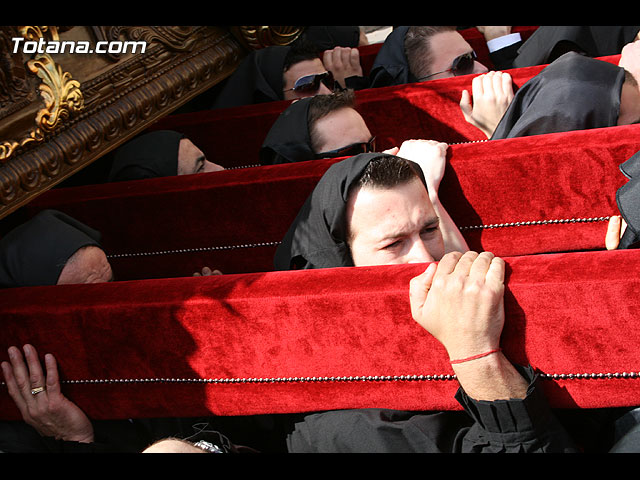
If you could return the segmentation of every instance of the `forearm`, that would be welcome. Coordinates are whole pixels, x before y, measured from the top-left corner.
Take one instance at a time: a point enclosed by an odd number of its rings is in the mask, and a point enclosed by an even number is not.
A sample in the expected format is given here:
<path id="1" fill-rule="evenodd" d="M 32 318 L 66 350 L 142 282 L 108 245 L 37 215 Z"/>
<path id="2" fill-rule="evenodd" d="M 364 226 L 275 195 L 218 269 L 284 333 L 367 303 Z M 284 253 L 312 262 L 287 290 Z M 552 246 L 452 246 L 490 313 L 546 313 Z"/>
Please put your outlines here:
<path id="1" fill-rule="evenodd" d="M 470 250 L 464 238 L 459 229 L 446 210 L 442 205 L 436 193 L 436 194 L 430 194 L 430 198 L 432 202 L 434 209 L 440 220 L 440 228 L 443 238 L 445 249 L 445 253 L 456 251 L 463 252 Z"/>
<path id="2" fill-rule="evenodd" d="M 500 350 L 484 357 L 452 365 L 459 383 L 468 396 L 478 401 L 493 401 L 498 400 L 521 399 L 526 397 L 529 382 L 521 375 Z"/>

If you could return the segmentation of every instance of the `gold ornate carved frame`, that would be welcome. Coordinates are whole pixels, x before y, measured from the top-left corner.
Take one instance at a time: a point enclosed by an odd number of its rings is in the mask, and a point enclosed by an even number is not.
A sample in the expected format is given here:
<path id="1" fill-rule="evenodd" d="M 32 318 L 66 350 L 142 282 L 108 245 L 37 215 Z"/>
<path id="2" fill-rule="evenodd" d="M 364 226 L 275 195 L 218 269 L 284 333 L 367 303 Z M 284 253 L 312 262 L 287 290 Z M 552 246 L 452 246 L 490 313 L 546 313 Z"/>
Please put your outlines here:
<path id="1" fill-rule="evenodd" d="M 276 43 L 287 44 L 298 35 L 288 27 L 122 26 L 77 27 L 33 26 L 0 27 L 0 219 L 5 217 L 40 193 L 50 188 L 139 133 L 156 120 L 166 115 L 229 76 L 250 49 Z M 145 42 L 145 52 L 71 53 L 51 46 L 63 43 L 96 46 L 98 42 L 124 42 Z M 33 52 L 35 44 L 43 46 Z"/>

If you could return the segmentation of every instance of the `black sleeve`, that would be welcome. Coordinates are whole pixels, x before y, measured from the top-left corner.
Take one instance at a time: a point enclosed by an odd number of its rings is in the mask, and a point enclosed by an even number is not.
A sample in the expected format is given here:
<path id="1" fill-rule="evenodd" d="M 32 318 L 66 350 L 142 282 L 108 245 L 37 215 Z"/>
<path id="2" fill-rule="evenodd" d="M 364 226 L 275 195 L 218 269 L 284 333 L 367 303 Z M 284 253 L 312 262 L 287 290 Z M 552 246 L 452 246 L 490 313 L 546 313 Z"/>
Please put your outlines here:
<path id="1" fill-rule="evenodd" d="M 523 377 L 530 382 L 526 397 L 522 399 L 500 400 L 491 402 L 473 400 L 460 388 L 455 397 L 473 420 L 473 424 L 465 434 L 461 447 L 462 452 L 549 452 L 562 453 L 579 451 L 578 447 L 553 413 L 538 382 L 538 377 L 531 368 L 516 367 Z"/>
<path id="2" fill-rule="evenodd" d="M 567 452 L 578 451 L 572 440 L 553 415 L 540 388 L 536 386 L 536 379 L 531 368 L 521 371 L 530 384 L 527 397 L 522 400 L 514 400 L 490 402 L 477 402 L 469 397 L 460 389 L 455 397 L 466 411 L 428 412 L 413 412 L 382 409 L 369 409 L 336 411 L 310 415 L 296 425 L 294 432 L 288 436 L 287 444 L 291 453 L 399 453 L 420 452 L 424 453 L 505 452 Z"/>
<path id="3" fill-rule="evenodd" d="M 345 78 L 345 88 L 349 89 L 358 90 L 369 88 L 369 81 L 368 77 L 364 76 L 353 76 Z"/>

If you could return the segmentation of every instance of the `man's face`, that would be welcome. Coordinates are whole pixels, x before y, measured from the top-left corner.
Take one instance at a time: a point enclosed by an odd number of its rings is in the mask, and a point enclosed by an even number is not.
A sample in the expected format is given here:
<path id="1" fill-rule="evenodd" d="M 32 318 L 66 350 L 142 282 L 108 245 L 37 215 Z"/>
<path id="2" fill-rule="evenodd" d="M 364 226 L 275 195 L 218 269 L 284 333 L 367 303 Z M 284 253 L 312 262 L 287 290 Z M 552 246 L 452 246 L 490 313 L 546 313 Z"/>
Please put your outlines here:
<path id="1" fill-rule="evenodd" d="M 183 175 L 217 171 L 224 170 L 224 168 L 207 160 L 203 152 L 189 140 L 184 138 L 179 142 L 178 161 L 178 175 Z"/>
<path id="2" fill-rule="evenodd" d="M 87 246 L 80 249 L 73 254 L 67 262 L 62 271 L 58 279 L 57 284 L 79 284 L 100 283 L 113 281 L 113 272 L 106 256 L 103 250 L 95 246 Z"/>
<path id="3" fill-rule="evenodd" d="M 340 108 L 319 119 L 315 124 L 313 129 L 316 136 L 317 145 L 313 145 L 317 153 L 327 152 L 341 148 L 356 143 L 368 143 L 372 136 L 363 118 L 357 111 L 352 108 Z"/>
<path id="4" fill-rule="evenodd" d="M 284 79 L 283 94 L 285 100 L 290 100 L 312 96 L 318 94 L 330 94 L 331 91 L 321 82 L 318 91 L 308 92 L 298 92 L 291 90 L 294 86 L 296 80 L 304 76 L 314 74 L 320 74 L 327 71 L 322 62 L 319 58 L 311 60 L 305 60 L 292 65 L 284 74 Z"/>
<path id="5" fill-rule="evenodd" d="M 430 46 L 433 53 L 433 61 L 430 69 L 431 73 L 440 72 L 444 72 L 429 77 L 428 79 L 432 80 L 454 76 L 453 72 L 448 71 L 451 67 L 454 60 L 459 56 L 472 51 L 471 47 L 461 34 L 455 31 L 447 31 L 438 33 L 432 36 L 430 40 Z M 480 63 L 475 60 L 474 65 L 473 74 L 485 73 L 489 70 Z"/>
<path id="6" fill-rule="evenodd" d="M 425 187 L 418 178 L 408 183 L 388 189 L 370 188 L 361 188 L 351 196 L 347 205 L 347 221 L 349 226 L 351 252 L 355 266 L 361 266 L 418 263 L 425 263 L 440 260 L 444 254 L 444 242 L 439 226 L 439 221 Z"/>

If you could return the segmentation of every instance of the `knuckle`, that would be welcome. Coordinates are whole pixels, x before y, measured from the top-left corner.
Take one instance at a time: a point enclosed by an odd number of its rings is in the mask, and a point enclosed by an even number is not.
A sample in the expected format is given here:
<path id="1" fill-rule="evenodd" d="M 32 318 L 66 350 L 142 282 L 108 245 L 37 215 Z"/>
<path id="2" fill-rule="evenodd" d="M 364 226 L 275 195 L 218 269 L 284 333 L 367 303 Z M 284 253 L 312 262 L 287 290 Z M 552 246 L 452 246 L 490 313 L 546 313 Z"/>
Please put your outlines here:
<path id="1" fill-rule="evenodd" d="M 27 387 L 28 386 L 28 382 L 23 378 L 16 378 L 16 384 L 18 388 L 18 390 L 21 390 Z"/>
<path id="2" fill-rule="evenodd" d="M 437 290 L 444 290 L 447 284 L 447 283 L 444 278 L 440 277 L 439 277 L 435 279 L 434 280 L 432 284 L 432 289 Z"/>
<path id="3" fill-rule="evenodd" d="M 464 290 L 465 294 L 470 295 L 477 296 L 481 294 L 484 294 L 486 290 L 483 283 L 478 280 L 470 279 L 464 283 Z"/>

